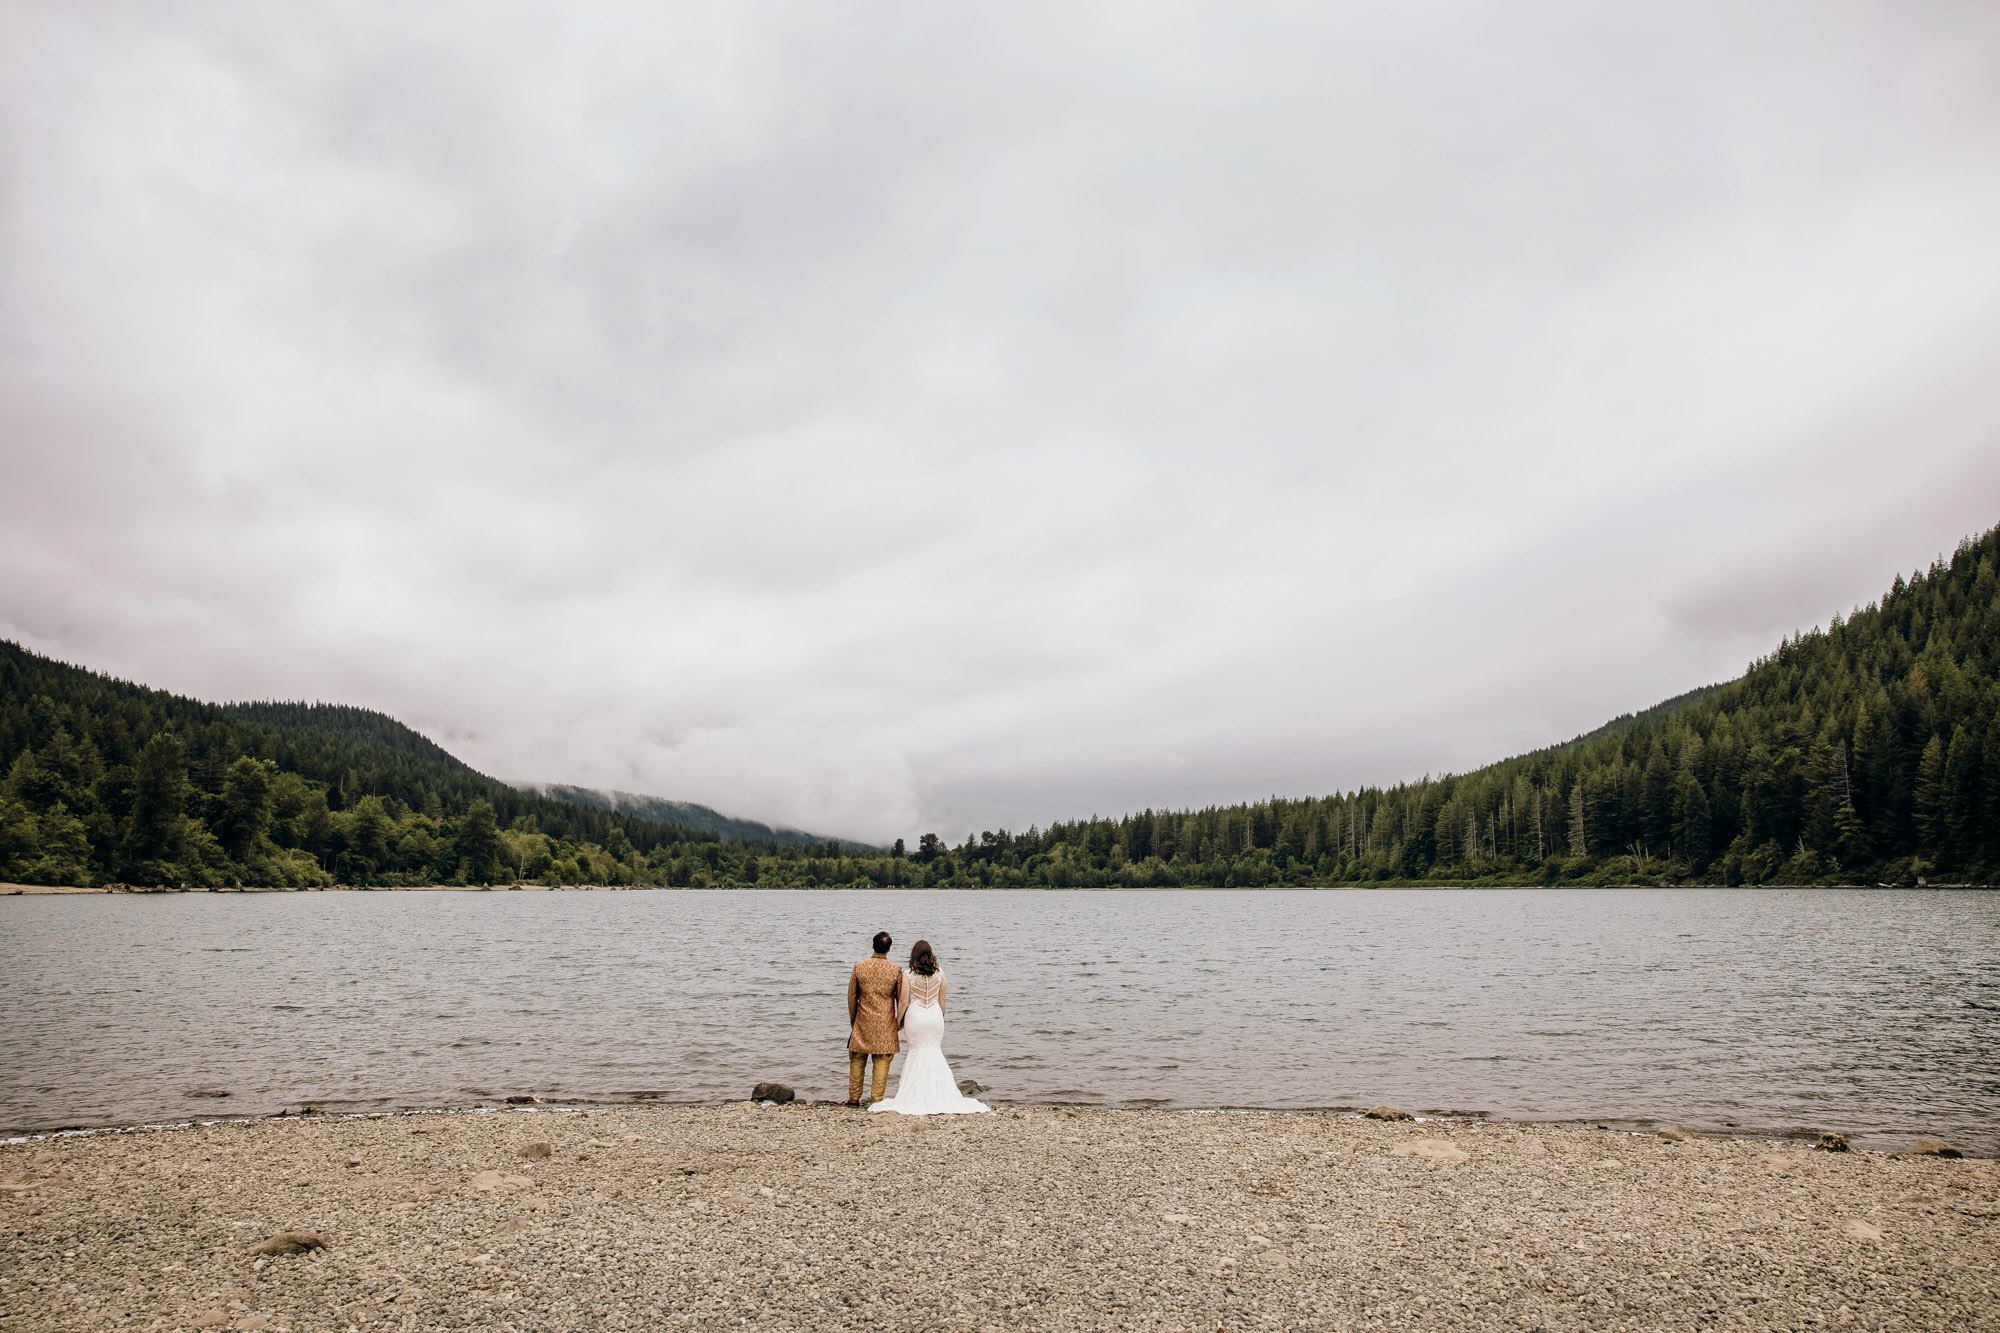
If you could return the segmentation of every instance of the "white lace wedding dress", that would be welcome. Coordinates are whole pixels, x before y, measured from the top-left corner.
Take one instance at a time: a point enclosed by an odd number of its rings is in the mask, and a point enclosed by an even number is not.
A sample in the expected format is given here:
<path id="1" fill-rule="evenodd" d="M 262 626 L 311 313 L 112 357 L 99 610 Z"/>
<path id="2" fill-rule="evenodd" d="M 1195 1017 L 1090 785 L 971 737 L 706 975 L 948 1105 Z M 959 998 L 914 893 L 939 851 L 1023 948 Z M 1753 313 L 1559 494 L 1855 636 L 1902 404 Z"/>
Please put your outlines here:
<path id="1" fill-rule="evenodd" d="M 912 998 L 902 1027 L 907 1046 L 906 1059 L 893 1097 L 870 1105 L 870 1111 L 892 1111 L 908 1115 L 983 1113 L 990 1108 L 960 1093 L 942 1049 L 945 1013 L 938 1003 L 945 979 L 941 972 L 931 977 L 917 977 L 906 972 L 904 982 Z"/>

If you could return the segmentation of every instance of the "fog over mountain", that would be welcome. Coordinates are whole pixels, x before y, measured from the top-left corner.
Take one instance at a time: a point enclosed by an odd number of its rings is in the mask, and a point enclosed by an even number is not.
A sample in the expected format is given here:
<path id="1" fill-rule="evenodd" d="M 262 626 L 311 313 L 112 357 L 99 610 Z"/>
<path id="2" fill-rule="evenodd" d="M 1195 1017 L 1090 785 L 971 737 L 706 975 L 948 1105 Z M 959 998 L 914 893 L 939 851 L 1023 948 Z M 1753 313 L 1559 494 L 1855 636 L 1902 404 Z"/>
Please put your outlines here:
<path id="1" fill-rule="evenodd" d="M 870 840 L 1393 781 L 1517 754 L 1723 677 L 2000 517 L 2000 8 L 1967 3 L 918 6 L 456 4 L 306 8 L 12 1 L 0 22 L 0 639 L 205 699 L 322 698 L 387 711 L 495 776 L 696 801 L 734 816 Z"/>

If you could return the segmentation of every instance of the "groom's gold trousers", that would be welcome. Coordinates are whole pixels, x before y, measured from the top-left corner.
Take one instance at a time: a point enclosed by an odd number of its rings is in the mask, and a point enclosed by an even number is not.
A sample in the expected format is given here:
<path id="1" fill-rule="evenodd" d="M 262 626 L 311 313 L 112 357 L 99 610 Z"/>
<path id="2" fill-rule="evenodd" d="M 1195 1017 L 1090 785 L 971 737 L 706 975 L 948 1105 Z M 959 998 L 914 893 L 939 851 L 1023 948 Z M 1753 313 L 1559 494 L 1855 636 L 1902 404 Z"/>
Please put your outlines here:
<path id="1" fill-rule="evenodd" d="M 889 1069 L 893 1054 L 878 1054 L 871 1056 L 861 1052 L 850 1052 L 849 1101 L 859 1101 L 862 1092 L 864 1064 L 872 1058 L 874 1062 L 872 1073 L 872 1101 L 881 1101 L 885 1099 Z"/>

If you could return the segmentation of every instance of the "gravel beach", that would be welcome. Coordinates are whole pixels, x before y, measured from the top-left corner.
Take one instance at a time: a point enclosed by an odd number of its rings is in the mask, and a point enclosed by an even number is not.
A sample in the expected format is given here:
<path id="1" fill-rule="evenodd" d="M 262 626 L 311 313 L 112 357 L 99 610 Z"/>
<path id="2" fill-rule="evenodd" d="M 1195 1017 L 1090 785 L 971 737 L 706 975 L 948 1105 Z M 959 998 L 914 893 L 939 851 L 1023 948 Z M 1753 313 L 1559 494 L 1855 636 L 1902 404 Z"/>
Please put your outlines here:
<path id="1" fill-rule="evenodd" d="M 167 1329 L 312 1330 L 728 1328 L 857 1329 L 1699 1328 L 2000 1328 L 2000 1174 L 1991 1162 L 1814 1149 L 1796 1144 L 1465 1122 L 1383 1123 L 1336 1115 L 1005 1108 L 992 1115 L 909 1120 L 824 1106 L 739 1105 L 294 1118 L 57 1137 L 0 1145 L 0 1330 Z"/>

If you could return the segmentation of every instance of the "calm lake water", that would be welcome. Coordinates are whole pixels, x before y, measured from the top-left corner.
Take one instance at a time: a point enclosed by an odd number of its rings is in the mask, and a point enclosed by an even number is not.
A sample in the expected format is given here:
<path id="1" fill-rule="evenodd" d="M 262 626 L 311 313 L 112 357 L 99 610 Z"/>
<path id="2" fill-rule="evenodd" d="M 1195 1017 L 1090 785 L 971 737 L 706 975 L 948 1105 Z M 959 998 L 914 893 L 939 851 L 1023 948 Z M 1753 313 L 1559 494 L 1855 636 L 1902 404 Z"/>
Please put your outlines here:
<path id="1" fill-rule="evenodd" d="M 989 1086 L 989 1100 L 1191 1107 L 1400 1107 L 1544 1120 L 1682 1123 L 1759 1132 L 1838 1129 L 1887 1147 L 1931 1133 L 1987 1154 L 2000 1149 L 2000 893 L 1686 890 L 1023 892 L 680 892 L 215 894 L 1 898 L 0 1131 L 321 1109 L 350 1110 L 467 1105 L 524 1092 L 567 1101 L 740 1099 L 758 1079 L 790 1081 L 804 1097 L 845 1096 L 844 979 L 875 929 L 933 941 L 952 980 L 947 1050 L 957 1073 Z"/>

